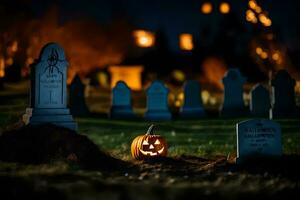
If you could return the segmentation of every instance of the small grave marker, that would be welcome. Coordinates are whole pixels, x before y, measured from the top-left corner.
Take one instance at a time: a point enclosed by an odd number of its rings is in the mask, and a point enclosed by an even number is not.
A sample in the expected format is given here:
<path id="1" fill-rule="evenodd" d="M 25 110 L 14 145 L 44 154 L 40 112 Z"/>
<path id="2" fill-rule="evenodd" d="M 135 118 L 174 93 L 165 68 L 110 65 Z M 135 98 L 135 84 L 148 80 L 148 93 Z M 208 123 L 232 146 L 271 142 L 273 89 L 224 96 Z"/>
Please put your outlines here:
<path id="1" fill-rule="evenodd" d="M 248 158 L 263 157 L 278 157 L 282 155 L 281 131 L 280 125 L 274 121 L 262 119 L 252 119 L 254 120 L 249 120 L 238 123 L 236 127 L 237 141 L 237 163 L 241 163 Z"/>
<path id="2" fill-rule="evenodd" d="M 111 118 L 120 119 L 128 119 L 133 118 L 135 117 L 132 109 L 131 92 L 130 88 L 127 85 L 124 81 L 118 81 L 112 91 L 112 105 L 110 111 L 110 116 Z"/>
<path id="3" fill-rule="evenodd" d="M 164 85 L 161 81 L 155 80 L 157 81 L 152 82 L 151 86 L 147 89 L 146 94 L 147 92 L 147 110 L 145 114 L 145 118 L 148 120 L 170 120 L 171 118 L 172 117 L 168 107 L 168 96 L 169 90 Z"/>
<path id="4" fill-rule="evenodd" d="M 194 80 L 188 80 L 184 85 L 184 103 L 180 111 L 180 116 L 183 118 L 200 118 L 205 116 L 205 111 L 203 107 L 201 95 L 201 90 L 199 82 Z"/>
<path id="5" fill-rule="evenodd" d="M 223 104 L 221 110 L 221 116 L 226 117 L 237 117 L 242 116 L 246 114 L 246 109 L 244 105 L 243 96 L 243 85 L 246 81 L 246 78 L 242 76 L 239 70 L 234 68 L 232 68 L 227 71 L 222 81 L 224 85 L 224 97 Z"/>

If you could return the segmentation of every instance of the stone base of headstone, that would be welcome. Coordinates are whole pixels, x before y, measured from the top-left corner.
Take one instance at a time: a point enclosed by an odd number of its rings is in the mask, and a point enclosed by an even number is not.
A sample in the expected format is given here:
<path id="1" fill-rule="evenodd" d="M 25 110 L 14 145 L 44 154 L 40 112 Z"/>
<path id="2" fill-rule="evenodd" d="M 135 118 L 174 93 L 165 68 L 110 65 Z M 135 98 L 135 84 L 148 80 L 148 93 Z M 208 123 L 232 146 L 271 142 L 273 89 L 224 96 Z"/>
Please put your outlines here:
<path id="1" fill-rule="evenodd" d="M 182 107 L 181 111 L 180 112 L 180 117 L 183 118 L 188 118 L 186 119 L 195 118 L 200 118 L 205 117 L 205 111 L 202 107 L 198 108 Z"/>
<path id="2" fill-rule="evenodd" d="M 154 121 L 167 120 L 171 120 L 172 116 L 170 112 L 168 111 L 160 110 L 154 111 L 156 110 L 150 110 L 152 111 L 147 111 L 145 114 L 145 119 L 148 120 Z"/>
<path id="3" fill-rule="evenodd" d="M 83 105 L 79 106 L 70 106 L 70 111 L 73 116 L 85 116 L 90 114 L 90 112 L 87 106 Z"/>
<path id="4" fill-rule="evenodd" d="M 70 113 L 69 109 L 63 108 L 61 109 L 32 109 L 31 114 L 31 116 L 29 120 L 29 124 L 34 125 L 46 124 L 48 123 L 67 128 L 71 129 L 76 131 L 78 129 L 77 124 Z M 28 110 L 30 109 L 25 109 Z"/>
<path id="5" fill-rule="evenodd" d="M 224 108 L 221 109 L 220 114 L 221 117 L 243 117 L 249 115 L 249 111 L 245 108 L 247 107 L 232 108 L 231 106 L 231 108 L 227 107 L 226 109 Z"/>
<path id="6" fill-rule="evenodd" d="M 109 118 L 118 119 L 131 119 L 135 118 L 135 115 L 134 114 L 131 106 L 112 106 L 110 112 L 109 116 L 111 117 Z"/>

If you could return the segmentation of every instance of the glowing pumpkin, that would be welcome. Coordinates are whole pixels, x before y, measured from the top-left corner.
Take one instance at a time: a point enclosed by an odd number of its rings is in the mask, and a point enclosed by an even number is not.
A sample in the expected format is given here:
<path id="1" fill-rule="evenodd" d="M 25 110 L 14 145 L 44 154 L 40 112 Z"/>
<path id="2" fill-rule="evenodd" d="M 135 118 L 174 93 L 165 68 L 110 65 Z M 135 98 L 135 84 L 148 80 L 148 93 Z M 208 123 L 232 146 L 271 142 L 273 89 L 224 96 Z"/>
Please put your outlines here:
<path id="1" fill-rule="evenodd" d="M 165 140 L 162 136 L 158 135 L 153 135 L 153 131 L 154 125 L 151 125 L 145 135 L 137 136 L 133 141 L 131 145 L 131 151 L 132 157 L 138 160 L 142 160 L 146 159 L 159 157 L 166 156 L 167 154 L 167 145 Z"/>

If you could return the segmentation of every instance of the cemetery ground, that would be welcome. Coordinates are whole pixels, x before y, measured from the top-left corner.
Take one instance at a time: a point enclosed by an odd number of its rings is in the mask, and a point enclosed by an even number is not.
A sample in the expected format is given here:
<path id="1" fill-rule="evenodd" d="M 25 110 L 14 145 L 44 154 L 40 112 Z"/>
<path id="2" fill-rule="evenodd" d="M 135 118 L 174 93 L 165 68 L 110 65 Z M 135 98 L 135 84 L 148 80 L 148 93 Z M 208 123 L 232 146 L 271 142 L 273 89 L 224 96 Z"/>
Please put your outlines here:
<path id="1" fill-rule="evenodd" d="M 233 159 L 236 153 L 236 141 L 235 124 L 246 119 L 230 119 L 210 118 L 199 120 L 176 120 L 168 122 L 157 122 L 155 133 L 165 137 L 169 147 L 167 158 L 150 161 L 134 161 L 130 154 L 130 146 L 133 139 L 137 136 L 145 133 L 150 123 L 142 120 L 110 120 L 100 114 L 96 116 L 75 118 L 79 126 L 79 133 L 85 135 L 90 139 L 102 150 L 116 158 L 125 161 L 128 165 L 115 169 L 108 170 L 86 169 L 81 167 L 74 162 L 58 161 L 52 161 L 42 164 L 27 164 L 0 162 L 0 179 L 2 197 L 8 196 L 12 199 L 18 199 L 28 197 L 35 199 L 163 199 L 251 199 L 259 197 L 266 199 L 299 199 L 300 193 L 300 119 L 285 119 L 275 120 L 281 124 L 284 156 L 280 160 L 266 162 L 260 161 L 253 161 L 244 166 L 236 166 Z M 28 94 L 21 88 L 12 88 L 10 93 L 6 90 L 1 92 L 0 121 L 1 132 L 7 128 L 11 129 L 20 126 L 20 118 L 28 104 Z"/>

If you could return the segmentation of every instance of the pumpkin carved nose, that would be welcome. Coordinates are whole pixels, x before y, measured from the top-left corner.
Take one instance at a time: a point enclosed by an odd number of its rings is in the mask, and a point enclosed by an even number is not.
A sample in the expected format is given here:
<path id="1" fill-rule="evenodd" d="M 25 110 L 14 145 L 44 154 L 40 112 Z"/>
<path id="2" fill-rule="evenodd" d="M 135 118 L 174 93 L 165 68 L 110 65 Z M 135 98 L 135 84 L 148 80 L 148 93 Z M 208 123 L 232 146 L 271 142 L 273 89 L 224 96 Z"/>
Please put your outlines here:
<path id="1" fill-rule="evenodd" d="M 154 149 L 154 146 L 151 144 L 149 148 L 150 149 Z"/>

